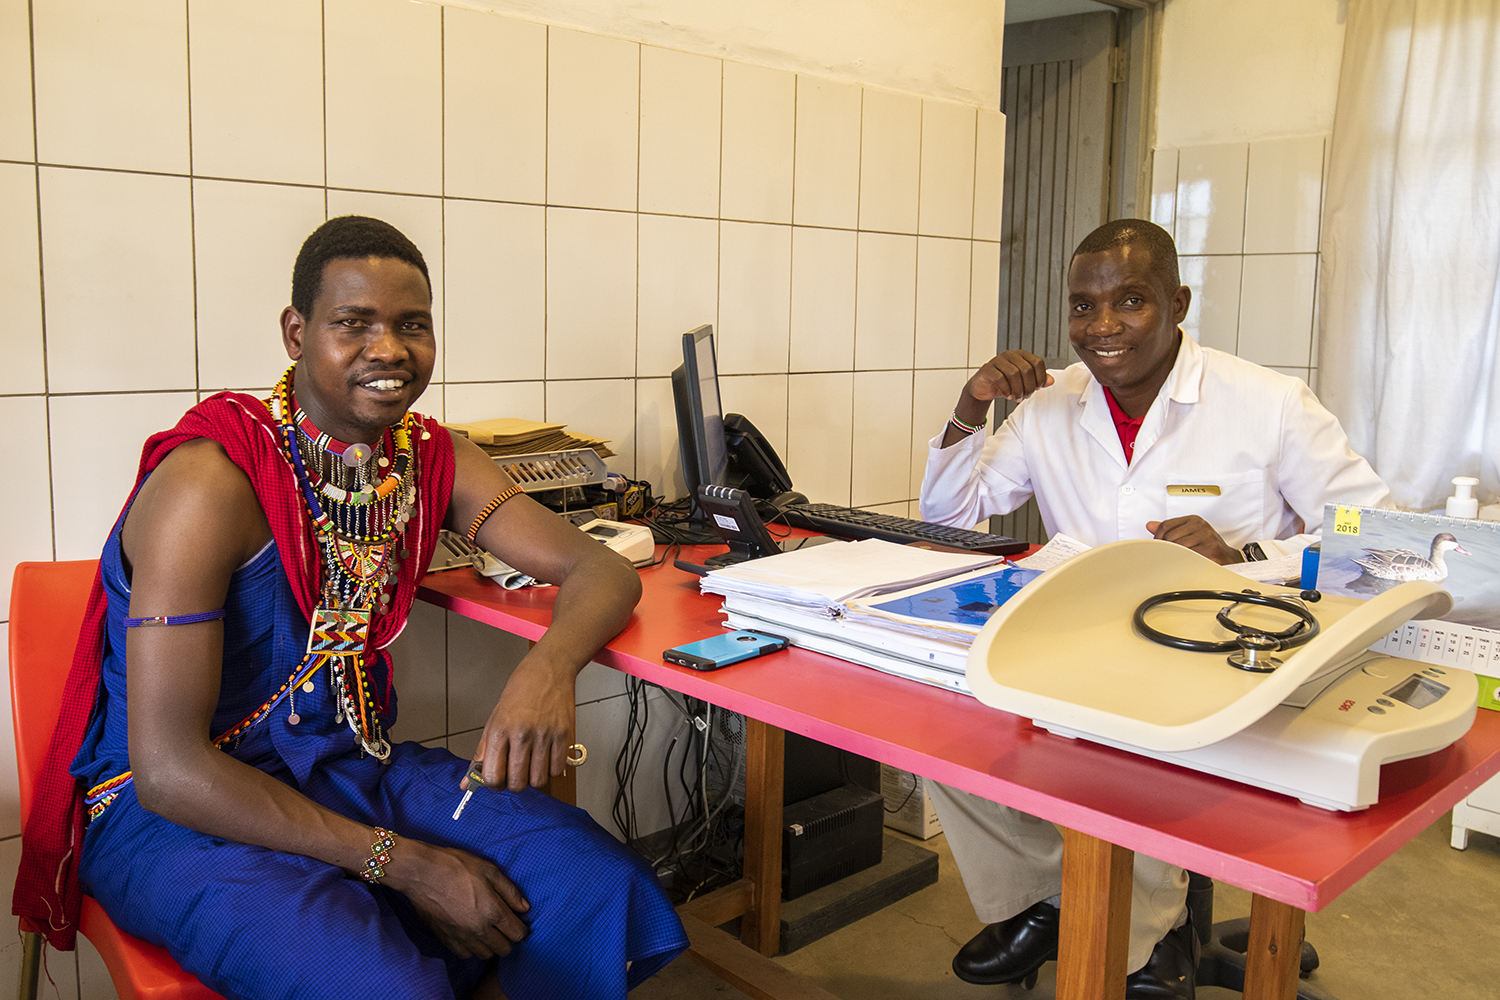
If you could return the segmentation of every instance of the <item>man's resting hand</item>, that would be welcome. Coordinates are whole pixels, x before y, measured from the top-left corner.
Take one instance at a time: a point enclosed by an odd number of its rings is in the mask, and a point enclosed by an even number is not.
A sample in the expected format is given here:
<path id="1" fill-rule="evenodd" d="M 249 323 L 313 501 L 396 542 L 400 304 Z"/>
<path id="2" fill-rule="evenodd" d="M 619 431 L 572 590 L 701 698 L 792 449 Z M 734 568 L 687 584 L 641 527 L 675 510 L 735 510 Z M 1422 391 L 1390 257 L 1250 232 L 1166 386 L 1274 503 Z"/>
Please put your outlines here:
<path id="1" fill-rule="evenodd" d="M 1145 527 L 1155 538 L 1184 546 L 1222 565 L 1236 564 L 1244 561 L 1242 553 L 1228 545 L 1216 531 L 1199 515 L 1187 515 L 1162 521 L 1148 522 Z"/>
<path id="2" fill-rule="evenodd" d="M 529 657 L 523 660 L 508 680 L 482 734 L 473 760 L 481 762 L 486 786 L 519 792 L 530 786 L 541 788 L 548 784 L 549 776 L 562 774 L 569 748 L 573 742 L 575 707 L 575 687 L 573 675 L 547 668 L 539 661 Z"/>
<path id="3" fill-rule="evenodd" d="M 521 941 L 527 934 L 527 927 L 517 914 L 526 912 L 530 905 L 517 887 L 493 864 L 465 852 L 402 837 L 393 851 L 383 883 L 404 894 L 444 946 L 459 956 L 485 958 L 508 955 L 514 943 Z"/>

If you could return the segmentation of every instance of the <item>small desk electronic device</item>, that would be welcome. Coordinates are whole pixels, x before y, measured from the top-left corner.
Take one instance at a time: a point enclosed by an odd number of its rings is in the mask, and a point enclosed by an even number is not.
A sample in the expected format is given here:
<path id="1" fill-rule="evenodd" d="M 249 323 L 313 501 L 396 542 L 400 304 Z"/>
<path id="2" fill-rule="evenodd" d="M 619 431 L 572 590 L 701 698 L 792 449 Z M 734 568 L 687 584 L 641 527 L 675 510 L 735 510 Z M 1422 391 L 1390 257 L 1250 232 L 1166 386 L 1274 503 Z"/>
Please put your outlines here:
<path id="1" fill-rule="evenodd" d="M 655 555 L 655 545 L 650 529 L 643 525 L 595 518 L 579 526 L 581 531 L 625 557 L 636 567 L 651 564 Z"/>
<path id="2" fill-rule="evenodd" d="M 1172 648 L 1144 636 L 1132 621 L 1137 609 L 1160 593 L 1185 590 L 1243 592 L 1246 579 L 1176 544 L 1131 539 L 1090 550 L 1028 585 L 991 617 L 971 648 L 966 674 L 974 694 L 986 704 L 1022 715 L 1054 733 L 1097 742 L 1293 796 L 1306 803 L 1330 810 L 1362 810 L 1378 800 L 1381 764 L 1434 753 L 1464 736 L 1476 716 L 1477 682 L 1470 672 L 1366 652 L 1371 643 L 1412 618 L 1437 617 L 1452 607 L 1449 595 L 1434 584 L 1405 583 L 1366 601 L 1330 596 L 1306 605 L 1321 628 L 1306 644 L 1276 651 L 1276 667 L 1262 671 L 1234 663 L 1234 655 Z M 1158 606 L 1148 624 L 1166 634 L 1222 641 L 1236 636 L 1223 626 L 1225 601 L 1200 599 Z M 1289 632 L 1286 612 L 1238 604 L 1237 618 L 1270 633 Z M 1288 588 L 1262 587 L 1277 596 L 1297 596 Z"/>

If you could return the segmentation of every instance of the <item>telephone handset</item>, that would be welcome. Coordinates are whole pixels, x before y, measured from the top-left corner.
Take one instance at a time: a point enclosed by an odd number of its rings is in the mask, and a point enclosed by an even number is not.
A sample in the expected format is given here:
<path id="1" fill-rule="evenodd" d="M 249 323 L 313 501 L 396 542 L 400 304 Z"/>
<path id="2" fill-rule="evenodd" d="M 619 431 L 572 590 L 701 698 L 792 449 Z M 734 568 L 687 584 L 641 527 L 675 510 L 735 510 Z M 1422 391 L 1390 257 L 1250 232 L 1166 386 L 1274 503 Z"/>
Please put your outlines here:
<path id="1" fill-rule="evenodd" d="M 791 478 L 775 450 L 749 419 L 739 413 L 725 414 L 723 422 L 728 459 L 728 481 L 758 499 L 774 500 L 793 490 Z"/>

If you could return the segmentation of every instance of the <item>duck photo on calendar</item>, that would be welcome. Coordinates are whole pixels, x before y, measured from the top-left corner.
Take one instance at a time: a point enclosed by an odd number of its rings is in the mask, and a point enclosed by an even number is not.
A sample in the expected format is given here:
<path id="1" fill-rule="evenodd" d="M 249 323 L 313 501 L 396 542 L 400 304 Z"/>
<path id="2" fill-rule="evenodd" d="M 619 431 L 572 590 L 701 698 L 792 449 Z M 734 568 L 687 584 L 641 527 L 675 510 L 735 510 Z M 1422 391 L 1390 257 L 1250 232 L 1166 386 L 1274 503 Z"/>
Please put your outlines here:
<path id="1" fill-rule="evenodd" d="M 1442 620 L 1487 629 L 1500 629 L 1500 523 L 1397 511 L 1329 505 L 1325 512 L 1317 584 L 1319 591 L 1366 599 L 1410 579 L 1437 583 L 1453 596 L 1454 608 Z"/>

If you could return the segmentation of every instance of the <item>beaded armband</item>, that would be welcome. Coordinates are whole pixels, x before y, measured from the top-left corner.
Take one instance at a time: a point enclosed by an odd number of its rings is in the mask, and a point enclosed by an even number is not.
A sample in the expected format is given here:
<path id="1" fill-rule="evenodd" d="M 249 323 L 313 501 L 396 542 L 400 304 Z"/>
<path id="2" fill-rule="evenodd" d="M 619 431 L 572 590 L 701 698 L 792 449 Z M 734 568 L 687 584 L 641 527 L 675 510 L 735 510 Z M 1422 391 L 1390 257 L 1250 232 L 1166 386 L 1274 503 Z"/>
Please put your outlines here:
<path id="1" fill-rule="evenodd" d="M 211 611 L 170 616 L 126 617 L 123 623 L 126 628 L 149 626 L 176 626 L 223 619 L 227 616 L 225 608 Z"/>
<path id="2" fill-rule="evenodd" d="M 981 418 L 976 425 L 967 424 L 959 418 L 955 410 L 950 419 L 949 423 L 959 430 L 967 434 L 971 435 L 976 433 L 983 429 L 987 422 L 987 418 Z"/>
<path id="3" fill-rule="evenodd" d="M 365 861 L 363 869 L 359 873 L 361 878 L 368 882 L 375 882 L 384 877 L 386 873 L 384 867 L 391 860 L 391 851 L 397 838 L 396 834 L 387 829 L 376 827 L 377 840 L 371 845 L 371 857 Z"/>
<path id="4" fill-rule="evenodd" d="M 470 543 L 474 543 L 478 532 L 487 518 L 507 500 L 522 492 L 521 486 L 514 485 L 492 499 L 480 512 L 467 531 L 466 536 Z"/>

